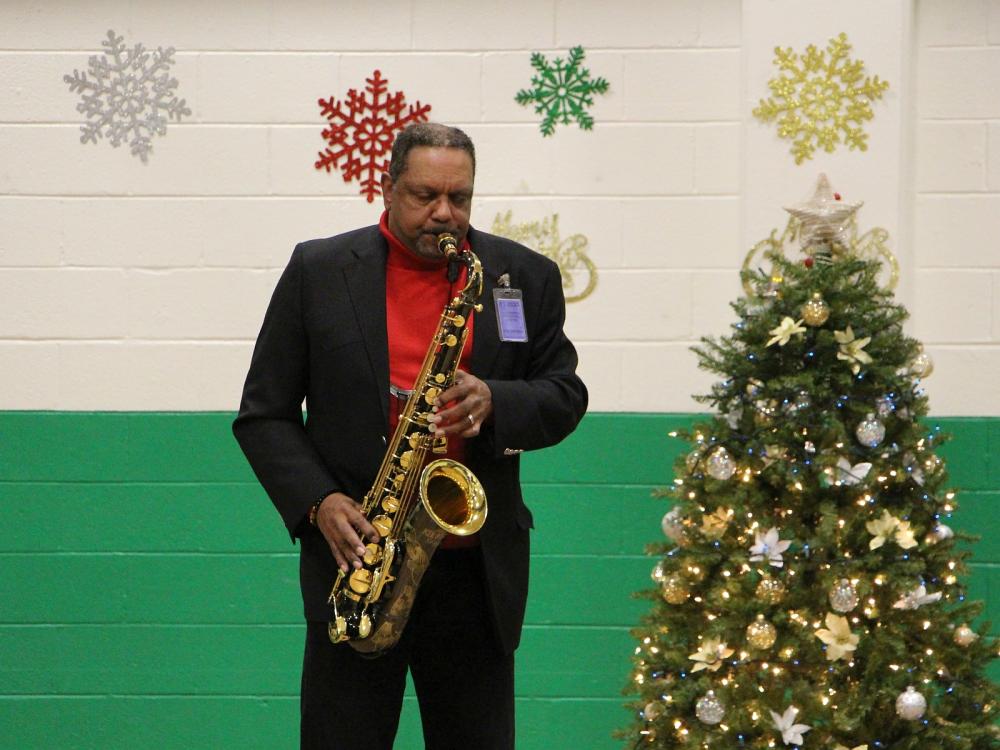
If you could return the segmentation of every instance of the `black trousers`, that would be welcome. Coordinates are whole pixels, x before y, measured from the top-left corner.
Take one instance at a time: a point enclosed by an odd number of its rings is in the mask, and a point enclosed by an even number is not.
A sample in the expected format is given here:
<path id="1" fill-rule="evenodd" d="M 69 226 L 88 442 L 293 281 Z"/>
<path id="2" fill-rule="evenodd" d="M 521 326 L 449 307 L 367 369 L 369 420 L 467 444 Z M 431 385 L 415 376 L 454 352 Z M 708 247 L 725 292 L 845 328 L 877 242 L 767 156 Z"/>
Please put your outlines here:
<path id="1" fill-rule="evenodd" d="M 307 622 L 301 698 L 301 750 L 391 750 L 397 730 L 408 668 L 411 673 L 420 709 L 426 750 L 514 750 L 514 656 L 500 651 L 489 612 L 480 549 L 437 550 L 423 580 L 402 638 L 392 650 L 376 658 L 362 656 L 346 644 L 330 644 L 326 623 Z"/>

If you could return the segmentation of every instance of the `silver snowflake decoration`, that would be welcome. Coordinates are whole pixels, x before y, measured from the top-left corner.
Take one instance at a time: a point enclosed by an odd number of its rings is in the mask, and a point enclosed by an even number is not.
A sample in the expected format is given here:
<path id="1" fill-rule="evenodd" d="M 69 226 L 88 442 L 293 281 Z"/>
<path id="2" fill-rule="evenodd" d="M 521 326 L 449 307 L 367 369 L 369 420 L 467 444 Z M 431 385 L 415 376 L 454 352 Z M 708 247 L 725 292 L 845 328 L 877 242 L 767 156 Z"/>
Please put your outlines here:
<path id="1" fill-rule="evenodd" d="M 149 52 L 141 43 L 127 49 L 122 37 L 109 30 L 107 38 L 101 45 L 106 49 L 102 56 L 94 55 L 89 58 L 87 73 L 74 70 L 73 75 L 63 76 L 71 91 L 82 95 L 76 109 L 87 117 L 88 121 L 81 126 L 81 143 L 96 143 L 98 139 L 107 136 L 112 146 L 117 147 L 124 142 L 129 144 L 132 155 L 140 157 L 145 164 L 152 149 L 152 136 L 165 134 L 168 120 L 172 118 L 178 122 L 182 116 L 191 114 L 184 101 L 174 95 L 179 82 L 168 75 L 175 51 L 172 47 Z"/>
<path id="2" fill-rule="evenodd" d="M 532 88 L 519 90 L 514 99 L 524 107 L 533 103 L 535 112 L 545 115 L 540 127 L 544 136 L 552 135 L 557 123 L 568 124 L 574 119 L 581 129 L 589 130 L 593 128 L 594 119 L 586 109 L 594 104 L 593 93 L 607 93 L 609 82 L 603 78 L 591 79 L 589 70 L 580 66 L 586 54 L 581 46 L 571 48 L 567 61 L 557 57 L 551 64 L 541 53 L 532 53 L 531 64 L 538 74 L 531 78 Z"/>

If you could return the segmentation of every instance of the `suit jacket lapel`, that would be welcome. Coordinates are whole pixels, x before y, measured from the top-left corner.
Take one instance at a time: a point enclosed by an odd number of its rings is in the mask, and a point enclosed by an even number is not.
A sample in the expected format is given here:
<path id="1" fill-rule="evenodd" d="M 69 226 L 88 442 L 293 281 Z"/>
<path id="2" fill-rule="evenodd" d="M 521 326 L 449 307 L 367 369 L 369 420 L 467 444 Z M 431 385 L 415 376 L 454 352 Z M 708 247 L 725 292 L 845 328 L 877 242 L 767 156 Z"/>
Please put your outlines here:
<path id="1" fill-rule="evenodd" d="M 493 292 L 497 285 L 498 278 L 506 270 L 504 261 L 495 250 L 484 235 L 470 229 L 470 242 L 472 249 L 480 259 L 483 269 L 484 282 L 482 295 L 479 300 L 483 307 L 482 311 L 475 314 L 474 323 L 472 357 L 472 373 L 481 379 L 490 375 L 500 347 Z"/>
<path id="2" fill-rule="evenodd" d="M 376 396 L 385 423 L 388 424 L 389 367 L 386 321 L 386 273 L 385 269 L 388 246 L 375 227 L 368 243 L 353 250 L 358 261 L 342 269 L 358 324 L 362 334 L 377 391 Z"/>

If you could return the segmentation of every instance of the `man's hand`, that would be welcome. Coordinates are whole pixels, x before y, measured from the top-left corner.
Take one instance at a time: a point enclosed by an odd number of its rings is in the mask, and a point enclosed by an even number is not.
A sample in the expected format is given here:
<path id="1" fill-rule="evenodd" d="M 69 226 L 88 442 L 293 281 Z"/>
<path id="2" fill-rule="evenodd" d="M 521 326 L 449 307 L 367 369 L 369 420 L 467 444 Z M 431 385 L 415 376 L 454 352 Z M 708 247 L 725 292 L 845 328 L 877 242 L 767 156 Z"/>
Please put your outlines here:
<path id="1" fill-rule="evenodd" d="M 482 425 L 493 415 L 492 393 L 485 383 L 467 372 L 457 371 L 454 385 L 441 393 L 435 403 L 438 408 L 437 412 L 428 419 L 436 436 L 458 435 L 464 438 L 470 438 L 478 435 Z M 440 408 L 446 404 L 448 408 Z"/>
<path id="2" fill-rule="evenodd" d="M 316 514 L 316 524 L 327 541 L 340 569 L 347 573 L 351 567 L 360 568 L 365 554 L 365 542 L 378 542 L 378 534 L 361 511 L 359 503 L 342 493 L 334 492 L 324 498 Z"/>

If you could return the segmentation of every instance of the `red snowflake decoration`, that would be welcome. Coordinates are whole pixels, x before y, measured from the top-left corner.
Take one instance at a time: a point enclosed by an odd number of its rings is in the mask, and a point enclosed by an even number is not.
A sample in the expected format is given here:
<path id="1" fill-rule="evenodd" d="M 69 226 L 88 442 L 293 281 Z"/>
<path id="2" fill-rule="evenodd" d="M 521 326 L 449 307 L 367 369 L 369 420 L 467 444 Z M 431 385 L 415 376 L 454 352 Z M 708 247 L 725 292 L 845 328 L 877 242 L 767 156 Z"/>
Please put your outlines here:
<path id="1" fill-rule="evenodd" d="M 397 132 L 412 122 L 427 121 L 431 105 L 406 105 L 403 92 L 387 93 L 387 79 L 382 78 L 380 71 L 375 69 L 373 77 L 367 78 L 365 90 L 370 98 L 354 89 L 348 91 L 346 99 L 338 101 L 333 98 L 317 100 L 322 114 L 332 124 L 321 132 L 328 145 L 319 155 L 314 168 L 330 171 L 333 166 L 342 170 L 345 183 L 358 178 L 361 183 L 361 194 L 366 196 L 370 204 L 381 192 L 380 183 L 381 174 L 388 169 L 389 159 L 385 157 L 389 154 Z"/>

